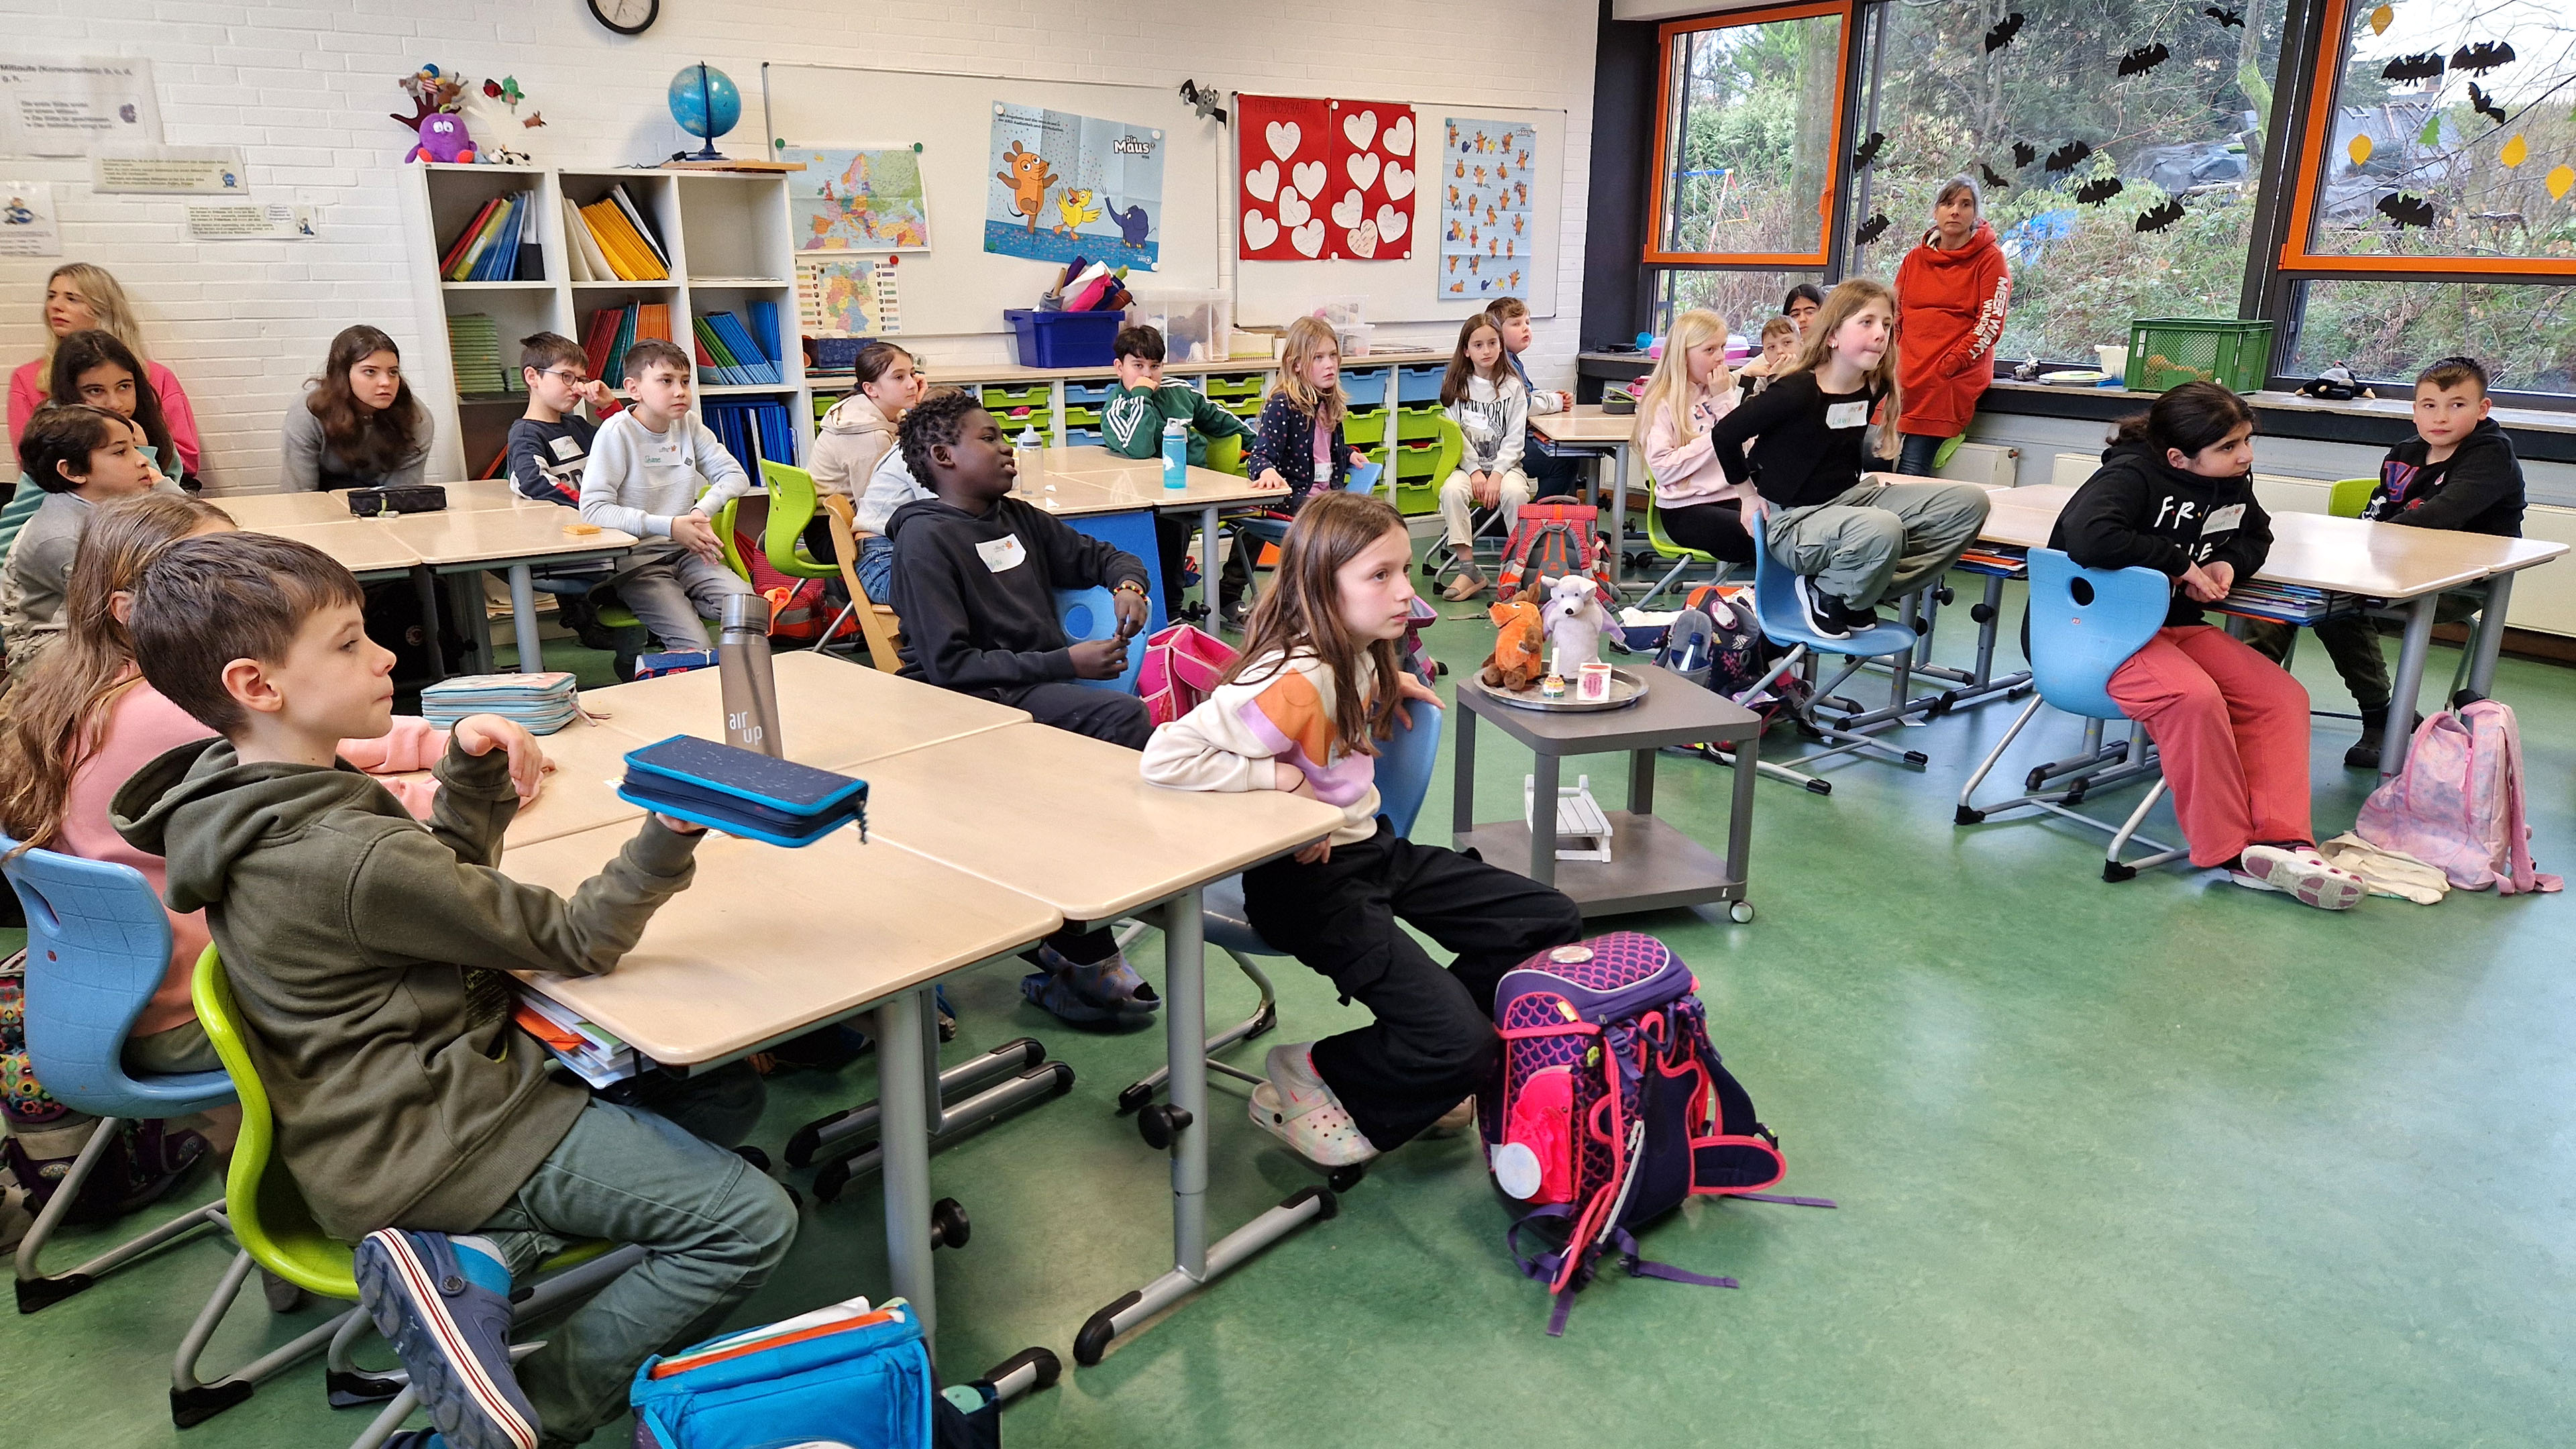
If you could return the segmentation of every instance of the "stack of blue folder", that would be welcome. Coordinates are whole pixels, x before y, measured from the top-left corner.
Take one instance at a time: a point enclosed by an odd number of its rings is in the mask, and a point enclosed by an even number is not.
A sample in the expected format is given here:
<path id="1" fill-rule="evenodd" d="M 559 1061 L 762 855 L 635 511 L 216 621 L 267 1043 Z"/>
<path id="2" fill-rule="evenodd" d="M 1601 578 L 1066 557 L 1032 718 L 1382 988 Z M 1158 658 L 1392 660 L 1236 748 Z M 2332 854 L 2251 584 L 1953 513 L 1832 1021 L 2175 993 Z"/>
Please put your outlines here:
<path id="1" fill-rule="evenodd" d="M 533 734 L 547 735 L 562 729 L 580 714 L 576 678 L 571 672 L 556 671 L 535 673 L 504 673 L 452 677 L 421 690 L 422 715 L 438 728 L 452 728 L 460 719 L 473 714 L 494 714 L 522 725 Z"/>

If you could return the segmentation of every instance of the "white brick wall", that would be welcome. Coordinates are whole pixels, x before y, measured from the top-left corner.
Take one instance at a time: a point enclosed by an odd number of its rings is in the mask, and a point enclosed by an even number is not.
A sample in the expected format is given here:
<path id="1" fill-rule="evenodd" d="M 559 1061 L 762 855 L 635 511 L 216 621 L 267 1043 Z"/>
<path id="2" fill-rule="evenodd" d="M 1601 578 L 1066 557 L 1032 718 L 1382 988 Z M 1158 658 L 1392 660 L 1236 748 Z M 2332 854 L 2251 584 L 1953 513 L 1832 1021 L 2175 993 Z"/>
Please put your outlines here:
<path id="1" fill-rule="evenodd" d="M 192 0 L 7 0 L 10 49 L 21 54 L 146 56 L 153 61 L 169 143 L 241 145 L 254 200 L 316 206 L 319 241 L 197 244 L 185 239 L 180 199 L 90 195 L 87 162 L 0 158 L 0 176 L 54 182 L 67 260 L 90 260 L 113 271 L 139 306 L 149 350 L 183 380 L 204 432 L 209 479 L 220 492 L 273 487 L 278 418 L 341 326 L 368 321 L 414 347 L 438 325 L 409 277 L 427 243 L 407 238 L 400 160 L 411 140 L 387 115 L 411 110 L 395 82 L 426 61 L 476 77 L 512 74 L 547 120 L 537 157 L 550 165 L 644 162 L 696 143 L 671 124 L 662 97 L 679 65 L 704 59 L 753 88 L 762 60 L 959 70 L 1082 80 L 1196 80 L 1222 88 L 1293 94 L 1364 93 L 1422 103 L 1562 107 L 1567 113 L 1558 317 L 1540 324 L 1528 364 L 1541 385 L 1572 386 L 1585 231 L 1596 12 L 1580 0 L 1322 0 L 1302 6 L 1109 0 L 890 0 L 846 4 L 676 0 L 644 38 L 619 38 L 592 22 L 579 0 L 456 0 L 431 8 L 382 0 L 224 4 Z M 0 259 L 0 365 L 15 367 L 41 348 L 40 293 L 53 259 Z M 1391 328 L 1392 340 L 1450 341 L 1449 325 Z"/>

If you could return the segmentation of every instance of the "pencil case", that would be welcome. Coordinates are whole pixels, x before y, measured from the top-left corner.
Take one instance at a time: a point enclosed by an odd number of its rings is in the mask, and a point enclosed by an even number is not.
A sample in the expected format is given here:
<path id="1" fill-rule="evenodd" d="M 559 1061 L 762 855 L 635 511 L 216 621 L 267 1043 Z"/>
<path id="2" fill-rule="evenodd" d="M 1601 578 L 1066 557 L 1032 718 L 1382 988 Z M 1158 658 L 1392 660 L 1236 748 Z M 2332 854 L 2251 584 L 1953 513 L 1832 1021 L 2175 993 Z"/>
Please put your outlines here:
<path id="1" fill-rule="evenodd" d="M 356 488 L 346 494 L 349 509 L 354 516 L 367 517 L 445 510 L 448 502 L 443 485 L 415 484 Z"/>
<path id="2" fill-rule="evenodd" d="M 858 824 L 864 842 L 867 782 L 726 744 L 688 735 L 677 735 L 626 754 L 627 773 L 617 792 L 627 802 L 731 834 L 792 848 L 807 845 L 846 824 Z"/>

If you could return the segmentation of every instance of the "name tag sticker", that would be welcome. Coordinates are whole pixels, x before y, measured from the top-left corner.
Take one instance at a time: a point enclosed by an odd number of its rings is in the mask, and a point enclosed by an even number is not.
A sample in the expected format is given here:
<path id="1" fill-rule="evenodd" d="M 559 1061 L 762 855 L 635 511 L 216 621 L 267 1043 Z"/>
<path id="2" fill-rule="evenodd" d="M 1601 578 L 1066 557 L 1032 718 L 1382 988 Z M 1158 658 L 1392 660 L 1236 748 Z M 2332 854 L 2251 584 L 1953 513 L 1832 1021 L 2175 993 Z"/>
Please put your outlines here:
<path id="1" fill-rule="evenodd" d="M 2201 530 L 2203 536 L 2235 530 L 2240 526 L 2245 513 L 2245 505 L 2240 503 L 2215 510 L 2208 515 Z"/>
<path id="2" fill-rule="evenodd" d="M 1855 428 L 1865 426 L 1869 419 L 1869 405 L 1865 400 L 1829 405 L 1826 414 L 1826 426 L 1831 429 Z"/>
<path id="3" fill-rule="evenodd" d="M 581 456 L 581 445 L 571 436 L 562 436 L 550 440 L 549 446 L 555 457 L 562 461 L 570 461 Z"/>
<path id="4" fill-rule="evenodd" d="M 1027 556 L 1021 541 L 1014 534 L 976 544 L 976 550 L 990 571 L 997 574 L 1006 572 L 1022 564 Z"/>

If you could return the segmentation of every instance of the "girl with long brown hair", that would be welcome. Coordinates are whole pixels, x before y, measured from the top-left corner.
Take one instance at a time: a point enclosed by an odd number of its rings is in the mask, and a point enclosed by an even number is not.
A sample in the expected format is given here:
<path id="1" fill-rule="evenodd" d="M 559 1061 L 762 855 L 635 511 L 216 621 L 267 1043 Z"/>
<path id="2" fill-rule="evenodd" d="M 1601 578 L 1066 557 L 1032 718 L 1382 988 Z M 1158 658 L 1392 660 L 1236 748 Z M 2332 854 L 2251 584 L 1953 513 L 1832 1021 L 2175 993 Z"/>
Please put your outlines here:
<path id="1" fill-rule="evenodd" d="M 1501 323 L 1481 312 L 1464 322 L 1439 395 L 1447 417 L 1459 428 L 1463 444 L 1459 465 L 1440 486 L 1439 507 L 1446 529 L 1446 544 L 1461 571 L 1442 596 L 1460 602 L 1482 593 L 1488 585 L 1474 559 L 1472 507 L 1499 508 L 1505 520 L 1513 520 L 1535 492 L 1522 464 L 1532 392 L 1509 361 Z"/>
<path id="2" fill-rule="evenodd" d="M 302 399 L 287 406 L 281 432 L 281 482 L 292 491 L 419 483 L 426 468 L 432 425 L 427 411 L 415 400 L 402 376 L 399 349 L 389 335 L 369 325 L 346 327 L 333 339 L 322 374 L 312 380 Z"/>
<path id="3" fill-rule="evenodd" d="M 1277 582 L 1252 611 L 1243 652 L 1204 704 L 1154 732 L 1142 756 L 1145 779 L 1169 787 L 1218 791 L 1269 789 L 1308 794 L 1343 811 L 1342 825 L 1295 855 L 1244 873 L 1246 917 L 1270 944 L 1304 962 L 1375 1013 L 1374 1023 L 1320 1041 L 1273 1047 L 1252 1097 L 1251 1118 L 1311 1161 L 1330 1167 L 1362 1162 L 1459 1113 L 1494 1063 L 1493 992 L 1502 975 L 1534 952 L 1578 939 L 1580 909 L 1560 892 L 1459 853 L 1402 839 L 1380 812 L 1374 769 L 1381 739 L 1428 723 L 1419 712 L 1440 705 L 1436 693 L 1400 667 L 1394 649 L 1411 615 L 1411 544 L 1402 517 L 1383 500 L 1334 491 L 1314 498 L 1287 532 Z M 1444 968 L 1402 927 L 1407 922 L 1457 954 Z"/>
<path id="4" fill-rule="evenodd" d="M 65 336 L 56 347 L 49 384 L 51 402 L 58 404 L 80 404 L 104 409 L 125 417 L 141 428 L 160 471 L 174 481 L 183 481 L 184 467 L 165 409 L 143 363 L 122 340 L 104 329 L 88 329 Z"/>
<path id="5" fill-rule="evenodd" d="M 102 268 L 82 261 L 58 265 L 48 277 L 44 303 L 45 345 L 40 357 L 17 368 L 12 374 L 9 395 L 9 428 L 13 439 L 22 435 L 28 420 L 48 401 L 56 355 L 62 343 L 76 333 L 93 329 L 107 332 L 121 342 L 139 363 L 138 379 L 154 393 L 167 422 L 167 444 L 177 450 L 176 467 L 193 476 L 201 471 L 199 432 L 186 394 L 168 368 L 150 358 L 129 300 L 113 276 Z"/>

